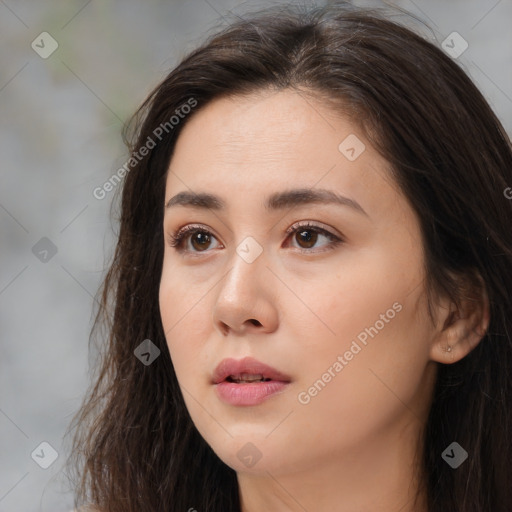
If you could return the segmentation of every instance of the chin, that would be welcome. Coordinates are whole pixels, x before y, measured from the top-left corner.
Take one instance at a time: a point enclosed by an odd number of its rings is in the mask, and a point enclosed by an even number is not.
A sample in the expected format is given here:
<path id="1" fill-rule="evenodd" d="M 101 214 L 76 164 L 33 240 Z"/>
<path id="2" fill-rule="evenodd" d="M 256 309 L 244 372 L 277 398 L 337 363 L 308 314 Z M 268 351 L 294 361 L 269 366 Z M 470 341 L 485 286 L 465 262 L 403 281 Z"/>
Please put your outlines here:
<path id="1" fill-rule="evenodd" d="M 292 446 L 287 446 L 285 439 L 280 439 L 276 438 L 272 439 L 266 436 L 271 429 L 267 430 L 265 435 L 257 434 L 252 435 L 248 432 L 244 435 L 239 434 L 235 436 L 210 445 L 217 455 L 225 464 L 238 473 L 239 472 L 250 473 L 255 475 L 271 473 L 276 474 L 297 470 L 298 461 L 290 458 L 290 454 L 295 453 Z"/>

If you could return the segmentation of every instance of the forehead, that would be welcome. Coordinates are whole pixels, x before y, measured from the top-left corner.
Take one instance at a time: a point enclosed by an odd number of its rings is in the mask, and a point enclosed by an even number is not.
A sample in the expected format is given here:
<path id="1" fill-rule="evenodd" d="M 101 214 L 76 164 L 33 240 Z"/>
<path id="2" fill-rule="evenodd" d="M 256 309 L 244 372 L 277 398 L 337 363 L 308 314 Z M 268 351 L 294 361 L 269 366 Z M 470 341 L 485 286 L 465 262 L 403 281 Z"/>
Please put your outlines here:
<path id="1" fill-rule="evenodd" d="M 346 120 L 338 116 L 334 124 L 332 115 L 326 106 L 296 91 L 286 90 L 277 92 L 266 91 L 244 96 L 236 96 L 212 101 L 195 114 L 185 126 L 177 141 L 174 160 L 180 160 L 180 153 L 185 153 L 189 162 L 207 157 L 207 153 L 214 154 L 216 158 L 243 164 L 251 163 L 258 164 L 284 158 L 288 161 L 300 160 L 307 153 L 313 158 L 317 158 L 320 151 L 327 157 L 338 156 L 338 139 L 353 132 L 355 128 Z M 313 151 L 314 146 L 318 146 L 318 151 Z"/>
<path id="2" fill-rule="evenodd" d="M 337 113 L 321 102 L 296 91 L 285 90 L 280 92 L 266 91 L 244 96 L 236 96 L 214 100 L 195 113 L 182 130 L 177 140 L 166 183 L 166 198 L 186 189 L 193 192 L 207 190 L 232 200 L 238 199 L 250 202 L 251 198 L 280 190 L 294 188 L 330 188 L 349 196 L 366 196 L 370 202 L 380 196 L 380 204 L 386 203 L 386 191 L 390 202 L 397 192 L 397 188 L 390 178 L 387 163 L 371 146 L 355 123 Z"/>

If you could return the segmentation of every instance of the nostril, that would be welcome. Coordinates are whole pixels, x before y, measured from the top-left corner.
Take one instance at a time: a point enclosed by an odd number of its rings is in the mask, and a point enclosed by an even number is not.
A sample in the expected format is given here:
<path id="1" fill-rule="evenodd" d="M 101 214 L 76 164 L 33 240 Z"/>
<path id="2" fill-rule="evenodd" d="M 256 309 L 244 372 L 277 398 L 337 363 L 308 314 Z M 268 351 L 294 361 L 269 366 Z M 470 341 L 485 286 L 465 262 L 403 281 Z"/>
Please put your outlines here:
<path id="1" fill-rule="evenodd" d="M 260 322 L 254 319 L 251 319 L 250 322 L 254 325 L 259 326 L 263 325 Z"/>

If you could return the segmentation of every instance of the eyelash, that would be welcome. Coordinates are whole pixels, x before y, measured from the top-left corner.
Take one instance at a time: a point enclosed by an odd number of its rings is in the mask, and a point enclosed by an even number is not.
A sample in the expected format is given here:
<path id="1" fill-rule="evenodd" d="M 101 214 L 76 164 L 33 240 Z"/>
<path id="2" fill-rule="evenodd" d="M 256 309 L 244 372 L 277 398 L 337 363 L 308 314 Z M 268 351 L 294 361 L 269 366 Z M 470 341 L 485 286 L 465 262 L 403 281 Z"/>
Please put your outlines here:
<path id="1" fill-rule="evenodd" d="M 325 236 L 330 239 L 330 243 L 320 250 L 316 250 L 300 248 L 296 248 L 301 253 L 308 254 L 325 252 L 333 249 L 345 241 L 344 240 L 325 229 L 315 224 L 308 222 L 301 222 L 293 225 L 287 229 L 286 233 L 288 237 L 302 230 L 313 231 Z M 203 253 L 209 252 L 208 250 L 202 251 L 191 251 L 183 248 L 183 243 L 191 234 L 200 233 L 215 237 L 209 230 L 199 225 L 187 225 L 176 232 L 168 235 L 168 241 L 169 245 L 180 253 L 189 252 L 197 256 Z"/>

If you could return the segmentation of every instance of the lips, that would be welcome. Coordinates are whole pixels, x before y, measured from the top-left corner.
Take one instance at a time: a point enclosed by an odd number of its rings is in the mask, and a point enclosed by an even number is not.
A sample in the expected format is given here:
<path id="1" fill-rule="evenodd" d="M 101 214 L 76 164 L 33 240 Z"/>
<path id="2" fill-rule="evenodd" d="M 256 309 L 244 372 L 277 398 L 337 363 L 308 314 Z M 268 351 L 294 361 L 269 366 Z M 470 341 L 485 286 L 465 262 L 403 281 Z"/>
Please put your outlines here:
<path id="1" fill-rule="evenodd" d="M 250 357 L 239 360 L 231 359 L 224 359 L 215 370 L 212 379 L 215 391 L 219 399 L 231 406 L 257 406 L 274 396 L 281 394 L 290 386 L 290 377 L 273 368 Z"/>
<path id="2" fill-rule="evenodd" d="M 290 377 L 279 371 L 251 357 L 246 357 L 240 360 L 230 358 L 222 360 L 213 373 L 212 384 L 218 384 L 225 381 L 242 385 L 246 383 L 263 382 L 274 381 L 287 383 L 291 381 Z"/>

